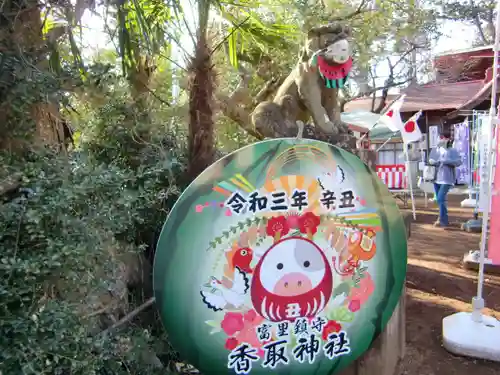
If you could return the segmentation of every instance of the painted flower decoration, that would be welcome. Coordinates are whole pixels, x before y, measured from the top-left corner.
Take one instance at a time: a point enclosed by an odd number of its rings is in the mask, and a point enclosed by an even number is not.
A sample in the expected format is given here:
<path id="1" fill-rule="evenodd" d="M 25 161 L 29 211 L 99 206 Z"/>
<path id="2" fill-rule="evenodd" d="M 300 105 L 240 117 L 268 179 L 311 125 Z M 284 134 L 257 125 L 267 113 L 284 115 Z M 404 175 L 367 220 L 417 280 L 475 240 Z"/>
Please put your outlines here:
<path id="1" fill-rule="evenodd" d="M 281 237 L 285 235 L 289 232 L 290 228 L 286 218 L 284 216 L 280 216 L 278 217 L 274 217 L 269 220 L 267 224 L 266 231 L 267 235 L 272 236 L 276 242 L 277 241 L 281 238 Z"/>
<path id="2" fill-rule="evenodd" d="M 247 323 L 253 323 L 258 320 L 260 324 L 260 322 L 262 319 L 256 312 L 255 310 L 250 310 L 244 314 L 244 322 Z"/>
<path id="3" fill-rule="evenodd" d="M 344 264 L 341 269 L 341 274 L 344 276 L 349 276 L 353 274 L 354 274 L 355 269 L 358 267 L 359 261 L 351 256 Z"/>
<path id="4" fill-rule="evenodd" d="M 374 283 L 369 273 L 365 272 L 363 277 L 360 281 L 357 288 L 352 288 L 350 295 L 348 297 L 349 303 L 352 301 L 358 300 L 361 307 L 365 303 L 374 291 L 375 287 Z"/>
<path id="5" fill-rule="evenodd" d="M 265 343 L 261 343 L 257 336 L 256 329 L 264 320 L 261 316 L 257 314 L 255 310 L 250 310 L 244 313 L 227 312 L 220 324 L 223 331 L 229 336 L 226 340 L 225 347 L 228 350 L 234 350 L 238 345 L 240 343 L 244 342 L 256 348 L 260 348 Z"/>
<path id="6" fill-rule="evenodd" d="M 239 342 L 235 337 L 229 337 L 226 341 L 225 345 L 225 349 L 232 351 L 233 350 L 238 346 Z"/>
<path id="7" fill-rule="evenodd" d="M 287 222 L 290 228 L 293 229 L 299 228 L 300 224 L 299 220 L 300 216 L 296 213 L 289 213 L 287 216 Z"/>
<path id="8" fill-rule="evenodd" d="M 349 311 L 354 312 L 356 312 L 360 310 L 361 304 L 359 300 L 357 299 L 353 300 L 351 300 L 348 305 L 348 307 Z"/>
<path id="9" fill-rule="evenodd" d="M 328 341 L 328 336 L 332 333 L 333 333 L 341 331 L 342 327 L 338 322 L 331 320 L 329 320 L 327 324 L 323 327 L 322 335 L 322 339 L 326 341 L 327 339 Z"/>
<path id="10" fill-rule="evenodd" d="M 243 314 L 234 312 L 227 312 L 224 316 L 223 320 L 221 322 L 221 328 L 228 336 L 232 336 L 243 329 L 244 325 L 244 318 Z"/>
<path id="11" fill-rule="evenodd" d="M 264 343 L 260 342 L 257 335 L 256 328 L 258 326 L 264 322 L 264 318 L 257 314 L 255 310 L 250 310 L 243 315 L 243 326 L 241 330 L 234 337 L 240 342 L 244 342 L 256 348 L 260 348 Z"/>
<path id="12" fill-rule="evenodd" d="M 259 348 L 262 344 L 258 338 L 256 330 L 254 326 L 248 325 L 250 326 L 245 326 L 245 328 L 235 336 L 239 342 L 244 342 L 250 345 L 255 348 Z"/>
<path id="13" fill-rule="evenodd" d="M 299 221 L 299 228 L 301 232 L 310 236 L 314 235 L 317 231 L 318 227 L 320 224 L 320 218 L 313 213 L 312 212 L 308 212 L 300 216 Z"/>

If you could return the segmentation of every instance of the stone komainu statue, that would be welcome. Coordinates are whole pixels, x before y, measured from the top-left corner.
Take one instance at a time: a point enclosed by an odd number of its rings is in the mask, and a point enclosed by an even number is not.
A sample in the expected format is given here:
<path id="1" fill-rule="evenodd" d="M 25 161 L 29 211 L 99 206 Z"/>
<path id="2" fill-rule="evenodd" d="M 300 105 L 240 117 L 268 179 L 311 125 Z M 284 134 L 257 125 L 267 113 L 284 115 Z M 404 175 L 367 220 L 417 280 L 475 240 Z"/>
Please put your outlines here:
<path id="1" fill-rule="evenodd" d="M 297 65 L 279 88 L 273 100 L 260 103 L 253 111 L 251 117 L 254 128 L 266 137 L 291 137 L 297 135 L 297 120 L 306 123 L 311 116 L 315 125 L 321 132 L 334 135 L 346 130 L 340 119 L 340 109 L 338 99 L 338 92 L 345 84 L 352 66 L 352 59 L 349 46 L 350 31 L 347 27 L 337 24 L 330 24 L 314 28 L 308 32 L 306 42 Z"/>

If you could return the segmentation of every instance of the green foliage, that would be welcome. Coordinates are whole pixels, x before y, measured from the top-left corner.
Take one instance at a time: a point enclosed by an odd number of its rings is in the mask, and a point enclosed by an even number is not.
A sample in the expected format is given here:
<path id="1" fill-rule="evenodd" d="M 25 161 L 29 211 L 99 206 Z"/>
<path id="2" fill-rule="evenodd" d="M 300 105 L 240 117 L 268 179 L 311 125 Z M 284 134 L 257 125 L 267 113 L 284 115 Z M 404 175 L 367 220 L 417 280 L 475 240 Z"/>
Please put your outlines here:
<path id="1" fill-rule="evenodd" d="M 495 12 L 495 9 L 497 2 L 494 0 L 439 0 L 434 3 L 435 5 L 441 8 L 442 16 L 447 18 L 447 19 L 460 21 L 473 22 L 476 17 L 480 20 L 489 21 L 493 20 Z"/>
<path id="2" fill-rule="evenodd" d="M 38 69 L 33 63 L 29 55 L 21 55 L 17 53 L 6 51 L 0 52 L 0 102 L 2 105 L 0 108 L 0 133 L 1 135 L 0 144 L 4 139 L 24 137 L 28 134 L 32 134 L 35 124 L 32 117 L 25 114 L 30 113 L 35 103 L 46 103 L 48 98 L 62 99 L 60 95 L 60 79 L 46 71 Z M 60 76 L 69 76 L 70 73 L 66 72 Z"/>
<path id="3" fill-rule="evenodd" d="M 440 18 L 447 20 L 458 21 L 475 26 L 476 40 L 474 44 L 478 46 L 482 46 L 494 43 L 495 35 L 495 27 L 494 23 L 496 18 L 496 10 L 497 0 L 436 0 L 433 4 L 436 8 Z"/>
<path id="4" fill-rule="evenodd" d="M 167 23 L 171 21 L 171 8 L 166 6 L 165 2 L 156 0 L 130 0 L 117 3 L 115 11 L 116 12 L 118 43 L 120 54 L 122 58 L 122 65 L 123 73 L 129 73 L 134 70 L 142 58 L 156 55 L 165 43 L 165 27 Z"/>
<path id="5" fill-rule="evenodd" d="M 222 117 L 218 119 L 217 124 L 216 134 L 217 140 L 217 147 L 220 151 L 224 153 L 228 153 L 235 150 L 255 142 L 255 138 L 248 133 L 241 129 L 239 125 L 229 119 Z"/>
<path id="6" fill-rule="evenodd" d="M 257 64 L 263 54 L 267 54 L 274 49 L 289 49 L 292 45 L 289 41 L 291 37 L 296 36 L 299 31 L 294 24 L 279 23 L 278 17 L 269 17 L 272 19 L 263 20 L 261 16 L 250 10 L 239 10 L 236 17 L 233 13 L 234 9 L 227 7 L 220 7 L 220 12 L 223 17 L 231 23 L 232 27 L 228 28 L 228 53 L 229 61 L 233 67 L 238 67 L 239 56 L 244 56 L 244 60 Z"/>
<path id="7" fill-rule="evenodd" d="M 63 374 L 69 371 L 73 374 L 127 374 L 127 368 L 138 374 L 151 373 L 151 368 L 141 358 L 147 348 L 161 338 L 151 338 L 151 328 L 136 328 L 115 337 L 101 337 L 94 332 L 104 328 L 102 320 L 90 318 L 94 311 L 115 300 L 124 303 L 120 285 L 128 281 L 120 279 L 120 258 L 143 250 L 147 243 L 137 243 L 141 233 L 147 231 L 151 234 L 158 231 L 162 221 L 180 190 L 166 165 L 166 160 L 159 158 L 156 163 L 136 169 L 102 164 L 98 165 L 90 163 L 80 154 L 70 161 L 33 155 L 22 164 L 23 185 L 32 190 L 34 194 L 27 198 L 22 196 L 4 203 L 0 212 L 0 271 L 1 277 L 0 292 L 2 303 L 0 310 L 0 356 L 3 374 Z M 11 171 L 17 167 L 10 161 Z"/>
<path id="8" fill-rule="evenodd" d="M 164 374 L 166 370 L 157 369 L 158 356 L 165 365 L 174 356 L 158 319 L 136 320 L 114 335 L 101 335 L 107 327 L 143 301 L 142 295 L 151 293 L 149 268 L 141 269 L 141 261 L 150 261 L 156 238 L 168 212 L 185 186 L 184 171 L 186 166 L 185 131 L 175 123 L 175 110 L 152 99 L 147 109 L 138 109 L 119 79 L 109 71 L 96 87 L 94 79 L 83 86 L 88 98 L 100 97 L 92 102 L 74 102 L 73 106 L 80 116 L 72 123 L 80 135 L 77 148 L 66 157 L 40 152 L 26 154 L 17 159 L 5 153 L 0 158 L 1 171 L 0 180 L 19 173 L 22 177 L 21 185 L 29 194 L 14 193 L 0 197 L 0 324 L 0 361 L 3 375 L 36 374 Z M 129 276 L 137 267 L 145 285 Z M 145 290 L 137 296 L 131 293 L 133 285 Z"/>

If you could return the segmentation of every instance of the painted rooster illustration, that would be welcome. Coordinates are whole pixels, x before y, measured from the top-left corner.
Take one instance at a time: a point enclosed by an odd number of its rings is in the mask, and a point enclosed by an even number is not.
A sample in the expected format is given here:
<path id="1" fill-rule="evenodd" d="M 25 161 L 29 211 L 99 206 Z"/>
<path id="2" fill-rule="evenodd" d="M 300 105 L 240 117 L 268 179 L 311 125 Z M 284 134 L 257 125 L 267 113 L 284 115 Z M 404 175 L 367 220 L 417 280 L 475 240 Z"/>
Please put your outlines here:
<path id="1" fill-rule="evenodd" d="M 246 273 L 252 273 L 252 270 L 250 264 L 252 262 L 253 256 L 253 250 L 247 247 L 245 247 L 237 250 L 232 259 L 232 264 L 234 268 L 238 268 L 242 271 Z"/>

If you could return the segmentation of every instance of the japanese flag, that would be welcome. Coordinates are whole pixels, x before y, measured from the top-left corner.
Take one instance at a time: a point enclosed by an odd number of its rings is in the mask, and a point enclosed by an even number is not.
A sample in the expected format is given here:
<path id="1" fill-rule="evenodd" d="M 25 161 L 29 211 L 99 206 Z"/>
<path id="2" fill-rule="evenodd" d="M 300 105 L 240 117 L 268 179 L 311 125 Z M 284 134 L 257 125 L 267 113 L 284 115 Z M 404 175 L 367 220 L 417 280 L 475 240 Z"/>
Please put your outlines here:
<path id="1" fill-rule="evenodd" d="M 379 123 L 388 127 L 391 131 L 395 132 L 399 131 L 403 128 L 403 124 L 401 118 L 400 111 L 404 101 L 405 94 L 403 94 L 394 102 L 391 105 L 379 119 Z"/>
<path id="2" fill-rule="evenodd" d="M 413 115 L 409 120 L 405 122 L 401 130 L 401 135 L 404 143 L 407 144 L 420 141 L 422 137 L 422 134 L 420 130 L 417 122 L 422 113 L 422 109 L 420 111 Z"/>

